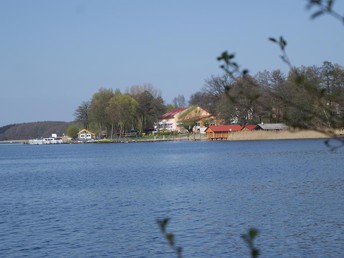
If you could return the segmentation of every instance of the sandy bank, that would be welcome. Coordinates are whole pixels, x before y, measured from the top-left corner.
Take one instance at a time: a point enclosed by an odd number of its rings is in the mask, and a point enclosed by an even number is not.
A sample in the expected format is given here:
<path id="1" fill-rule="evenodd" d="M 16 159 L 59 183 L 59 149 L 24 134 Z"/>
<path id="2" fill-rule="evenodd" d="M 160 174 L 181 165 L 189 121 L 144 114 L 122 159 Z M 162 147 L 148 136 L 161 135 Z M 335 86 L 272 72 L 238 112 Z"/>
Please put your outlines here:
<path id="1" fill-rule="evenodd" d="M 243 131 L 232 133 L 230 135 L 228 140 L 238 141 L 241 140 L 268 140 L 291 139 L 318 139 L 333 138 L 332 136 L 317 131 L 309 130 L 300 130 L 296 131 Z M 338 137 L 344 137 L 344 130 L 339 130 L 335 132 Z"/>

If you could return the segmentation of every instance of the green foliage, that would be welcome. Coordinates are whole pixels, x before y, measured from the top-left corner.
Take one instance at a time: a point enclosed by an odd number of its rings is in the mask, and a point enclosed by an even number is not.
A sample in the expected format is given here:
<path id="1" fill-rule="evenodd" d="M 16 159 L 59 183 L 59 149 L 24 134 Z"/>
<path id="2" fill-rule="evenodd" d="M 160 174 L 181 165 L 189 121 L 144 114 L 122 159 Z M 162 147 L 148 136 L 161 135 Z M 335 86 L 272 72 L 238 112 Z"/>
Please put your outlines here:
<path id="1" fill-rule="evenodd" d="M 160 130 L 157 134 L 156 132 L 156 135 L 161 136 L 175 136 L 179 134 L 178 131 L 161 130 Z"/>
<path id="2" fill-rule="evenodd" d="M 237 62 L 234 61 L 235 55 L 236 54 L 230 54 L 226 51 L 224 51 L 217 59 L 218 61 L 222 61 L 225 63 L 220 66 L 220 67 L 234 80 L 241 76 L 243 76 L 247 75 L 249 71 L 246 69 L 241 70 Z"/>
<path id="3" fill-rule="evenodd" d="M 178 126 L 182 126 L 184 128 L 189 132 L 193 132 L 192 131 L 193 126 L 195 126 L 197 121 L 198 121 L 201 114 L 199 109 L 198 106 L 192 106 L 182 112 L 178 117 L 180 121 L 178 125 Z"/>
<path id="4" fill-rule="evenodd" d="M 141 131 L 148 129 L 150 129 L 154 127 L 154 123 L 158 121 L 158 119 L 166 110 L 166 109 L 163 103 L 163 99 L 159 96 L 154 96 L 150 91 L 144 90 L 145 91 L 135 94 L 137 95 L 132 95 L 138 103 L 138 114 L 139 122 L 138 124 Z"/>
<path id="5" fill-rule="evenodd" d="M 344 125 L 344 118 L 343 85 L 342 68 L 335 72 L 332 66 L 325 62 L 322 70 L 313 72 L 317 69 L 307 68 L 296 69 L 292 64 L 286 52 L 287 41 L 282 36 L 278 38 L 270 37 L 269 40 L 278 46 L 282 53 L 281 58 L 283 62 L 287 64 L 290 69 L 289 78 L 285 82 L 279 83 L 278 87 L 263 87 L 264 91 L 254 97 L 249 90 L 242 89 L 234 94 L 227 93 L 227 98 L 231 103 L 232 113 L 242 112 L 245 107 L 237 107 L 234 105 L 243 101 L 249 104 L 246 109 L 251 105 L 250 116 L 254 118 L 254 114 L 258 111 L 261 122 L 265 116 L 270 114 L 270 119 L 275 117 L 293 127 L 307 129 L 315 129 L 336 138 L 333 128 L 342 128 Z M 236 56 L 225 51 L 216 59 L 224 63 L 220 66 L 226 74 L 236 81 L 247 76 L 247 70 L 241 71 L 237 62 L 234 60 Z M 314 7 L 318 9 L 311 16 L 313 19 L 325 14 L 331 15 L 344 23 L 344 16 L 339 14 L 333 9 L 335 0 L 308 0 L 308 8 L 310 9 Z M 261 85 L 254 82 L 258 89 Z M 336 80 L 330 79 L 335 74 Z M 226 114 L 222 109 L 220 115 Z M 344 144 L 344 140 L 338 139 L 340 141 Z M 324 128 L 330 128 L 330 130 L 324 130 Z M 239 118 L 237 113 L 234 117 Z M 333 83 L 336 81 L 342 82 L 340 83 Z"/>
<path id="6" fill-rule="evenodd" d="M 182 258 L 182 247 L 180 247 L 176 246 L 175 239 L 175 237 L 173 233 L 167 232 L 167 227 L 170 220 L 169 218 L 165 218 L 161 220 L 158 219 L 157 222 L 161 232 L 164 236 L 172 250 L 175 252 L 177 258 Z"/>
<path id="7" fill-rule="evenodd" d="M 292 66 L 288 56 L 286 52 L 287 41 L 281 36 L 280 36 L 278 40 L 274 38 L 270 37 L 269 40 L 274 43 L 278 45 L 282 52 L 282 55 L 280 56 L 283 62 L 285 62 L 291 69 L 292 67 Z"/>
<path id="8" fill-rule="evenodd" d="M 70 125 L 67 129 L 67 135 L 73 139 L 76 139 L 78 136 L 79 128 L 74 124 Z"/>
<path id="9" fill-rule="evenodd" d="M 109 118 L 106 113 L 106 109 L 108 105 L 109 100 L 114 96 L 113 90 L 112 89 L 108 89 L 101 88 L 98 92 L 93 95 L 92 98 L 90 106 L 89 114 L 91 122 L 92 122 L 97 125 L 97 131 L 99 132 L 104 129 L 107 129 L 110 123 Z"/>
<path id="10" fill-rule="evenodd" d="M 136 100 L 127 94 L 121 94 L 120 91 L 116 91 L 115 95 L 110 99 L 106 108 L 106 114 L 107 114 L 112 126 L 111 133 L 111 138 L 113 134 L 114 128 L 118 129 L 120 133 L 120 138 L 125 131 L 133 127 L 137 114 L 138 104 Z"/>
<path id="11" fill-rule="evenodd" d="M 143 86 L 133 86 L 127 90 L 127 93 L 123 94 L 118 90 L 106 89 L 102 88 L 92 96 L 92 100 L 82 102 L 75 111 L 76 121 L 83 125 L 83 127 L 96 132 L 106 131 L 109 136 L 117 135 L 121 136 L 129 131 L 134 130 L 140 132 L 153 129 L 155 124 L 160 116 L 166 111 L 166 108 L 158 90 L 157 90 L 151 85 L 145 85 Z"/>
<path id="12" fill-rule="evenodd" d="M 242 235 L 243 240 L 245 241 L 248 246 L 248 247 L 250 250 L 251 257 L 254 258 L 258 257 L 260 253 L 259 249 L 254 246 L 254 241 L 256 237 L 257 237 L 259 232 L 257 229 L 253 228 L 250 228 L 247 233 Z"/>
<path id="13" fill-rule="evenodd" d="M 165 219 L 157 219 L 157 223 L 159 227 L 161 232 L 167 241 L 167 242 L 170 247 L 175 253 L 177 258 L 181 258 L 182 256 L 182 247 L 177 246 L 176 244 L 175 237 L 173 233 L 167 231 L 167 227 L 171 219 L 167 218 L 163 218 Z M 253 258 L 257 258 L 260 254 L 260 252 L 258 248 L 254 246 L 254 241 L 260 232 L 258 230 L 254 228 L 250 228 L 247 233 L 242 235 L 241 237 L 246 243 L 250 251 L 250 256 Z"/>

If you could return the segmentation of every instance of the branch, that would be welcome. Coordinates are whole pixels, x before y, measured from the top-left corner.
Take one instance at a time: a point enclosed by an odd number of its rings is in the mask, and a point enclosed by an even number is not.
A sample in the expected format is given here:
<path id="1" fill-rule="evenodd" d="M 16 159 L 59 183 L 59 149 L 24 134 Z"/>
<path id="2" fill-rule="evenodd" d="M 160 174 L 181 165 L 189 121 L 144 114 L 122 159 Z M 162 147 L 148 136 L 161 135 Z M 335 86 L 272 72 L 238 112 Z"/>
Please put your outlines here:
<path id="1" fill-rule="evenodd" d="M 175 245 L 175 238 L 173 233 L 167 232 L 167 226 L 169 222 L 170 219 L 169 218 L 165 218 L 161 220 L 159 219 L 157 220 L 157 224 L 158 224 L 161 231 L 168 243 L 172 250 L 176 253 L 176 257 L 178 258 L 182 258 L 182 247 L 179 247 Z"/>
<path id="2" fill-rule="evenodd" d="M 335 0 L 308 0 L 307 9 L 311 9 L 312 7 L 316 7 L 319 9 L 311 15 L 311 19 L 314 19 L 322 15 L 327 14 L 328 14 L 337 19 L 344 25 L 344 16 L 337 12 L 338 11 L 333 10 L 333 8 Z"/>

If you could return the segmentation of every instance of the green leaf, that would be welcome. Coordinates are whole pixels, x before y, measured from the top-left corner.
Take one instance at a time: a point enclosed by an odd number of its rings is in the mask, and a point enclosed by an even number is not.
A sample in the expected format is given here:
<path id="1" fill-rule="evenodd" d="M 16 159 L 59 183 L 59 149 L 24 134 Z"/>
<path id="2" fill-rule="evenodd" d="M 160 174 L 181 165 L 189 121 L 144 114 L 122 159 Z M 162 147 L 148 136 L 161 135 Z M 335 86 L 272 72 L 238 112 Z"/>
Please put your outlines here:
<path id="1" fill-rule="evenodd" d="M 159 226 L 161 231 L 164 232 L 166 232 L 166 228 L 168 224 L 169 220 L 169 218 L 164 218 L 163 220 L 159 220 L 158 218 L 157 222 Z"/>
<path id="2" fill-rule="evenodd" d="M 249 235 L 251 239 L 254 239 L 258 234 L 258 230 L 257 230 L 253 228 L 249 230 Z"/>
<path id="3" fill-rule="evenodd" d="M 174 235 L 171 233 L 167 233 L 166 236 L 166 238 L 170 244 L 171 245 L 173 246 L 174 244 Z"/>

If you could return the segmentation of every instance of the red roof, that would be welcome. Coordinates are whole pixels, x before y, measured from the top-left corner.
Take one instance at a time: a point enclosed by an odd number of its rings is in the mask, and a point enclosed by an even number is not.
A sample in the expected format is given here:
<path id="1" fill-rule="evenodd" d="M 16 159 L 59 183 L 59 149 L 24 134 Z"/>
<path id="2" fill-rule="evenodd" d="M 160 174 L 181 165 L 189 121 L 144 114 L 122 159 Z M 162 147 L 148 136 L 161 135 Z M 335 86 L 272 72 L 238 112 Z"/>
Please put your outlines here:
<path id="1" fill-rule="evenodd" d="M 252 124 L 250 125 L 246 125 L 245 128 L 252 131 L 253 130 L 255 129 L 257 125 Z"/>
<path id="2" fill-rule="evenodd" d="M 207 131 L 209 129 L 213 131 L 214 132 L 227 132 L 231 131 L 229 132 L 241 131 L 242 129 L 243 128 L 239 125 L 212 125 L 214 126 L 210 126 L 205 130 Z"/>
<path id="3" fill-rule="evenodd" d="M 180 112 L 185 110 L 187 108 L 176 108 L 178 109 L 174 109 L 166 113 L 159 118 L 162 119 L 170 119 L 175 117 L 176 115 L 176 114 L 180 113 Z"/>

